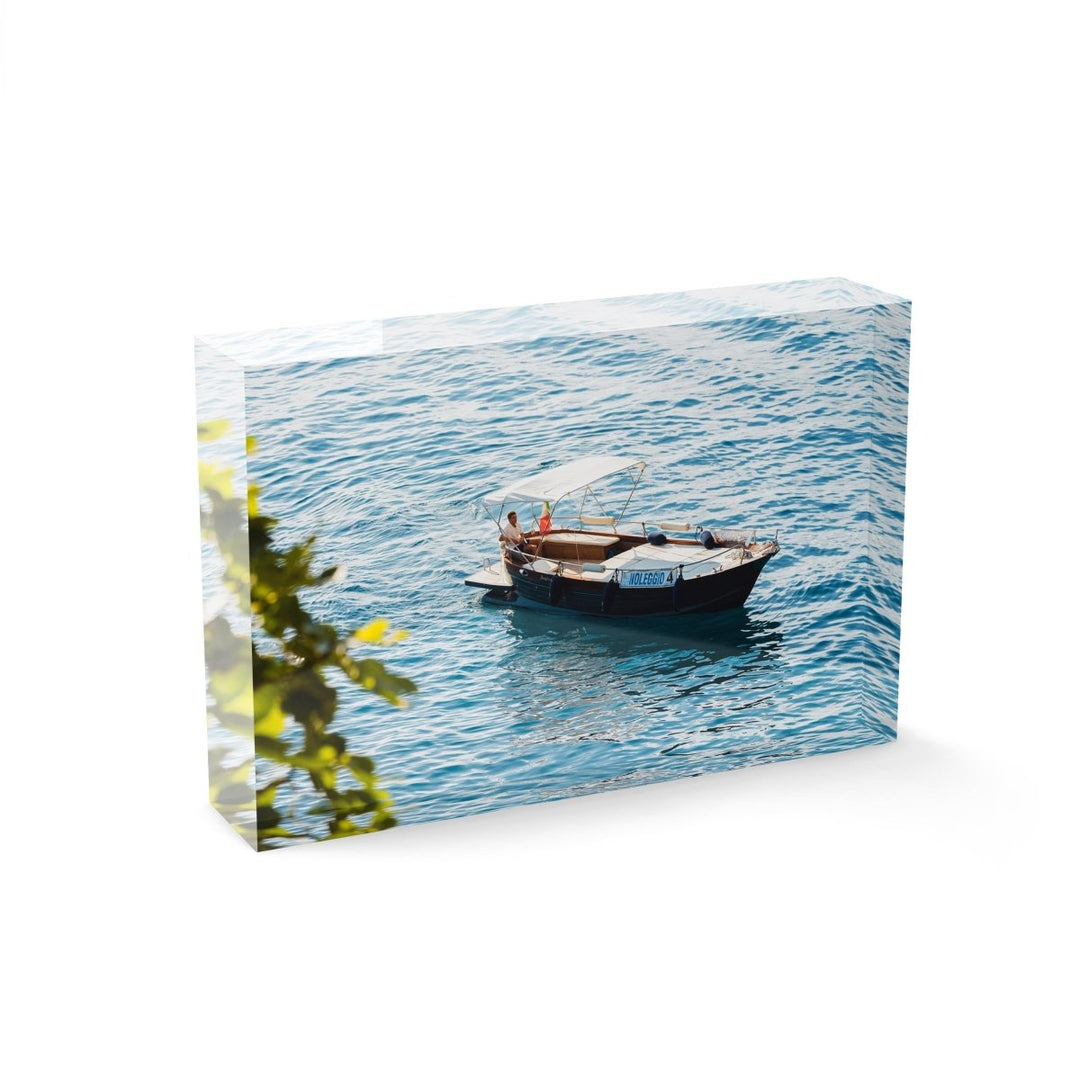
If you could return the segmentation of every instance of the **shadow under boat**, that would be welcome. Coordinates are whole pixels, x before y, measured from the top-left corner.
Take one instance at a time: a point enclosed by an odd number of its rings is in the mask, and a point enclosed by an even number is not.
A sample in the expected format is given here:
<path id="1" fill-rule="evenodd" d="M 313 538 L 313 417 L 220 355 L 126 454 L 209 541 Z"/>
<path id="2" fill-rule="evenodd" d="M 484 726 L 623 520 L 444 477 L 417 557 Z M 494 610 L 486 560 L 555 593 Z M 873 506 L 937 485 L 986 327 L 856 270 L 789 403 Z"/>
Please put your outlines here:
<path id="1" fill-rule="evenodd" d="M 590 651 L 615 657 L 634 655 L 643 650 L 679 652 L 688 650 L 716 659 L 739 656 L 750 652 L 771 653 L 779 650 L 783 639 L 781 624 L 776 620 L 764 618 L 745 608 L 712 613 L 658 616 L 646 621 L 620 621 L 605 619 L 580 619 L 576 613 L 524 608 L 503 602 L 496 597 L 484 597 L 485 604 L 505 610 L 507 634 L 523 643 L 571 642 Z"/>
<path id="2" fill-rule="evenodd" d="M 657 723 L 685 724 L 680 714 L 688 700 L 696 699 L 695 709 L 722 707 L 724 702 L 769 698 L 781 678 L 783 635 L 780 623 L 759 617 L 746 608 L 715 614 L 669 616 L 644 623 L 597 619 L 587 620 L 504 605 L 504 636 L 495 659 L 512 714 L 527 732 L 541 723 L 539 738 L 621 742 L 638 738 Z"/>

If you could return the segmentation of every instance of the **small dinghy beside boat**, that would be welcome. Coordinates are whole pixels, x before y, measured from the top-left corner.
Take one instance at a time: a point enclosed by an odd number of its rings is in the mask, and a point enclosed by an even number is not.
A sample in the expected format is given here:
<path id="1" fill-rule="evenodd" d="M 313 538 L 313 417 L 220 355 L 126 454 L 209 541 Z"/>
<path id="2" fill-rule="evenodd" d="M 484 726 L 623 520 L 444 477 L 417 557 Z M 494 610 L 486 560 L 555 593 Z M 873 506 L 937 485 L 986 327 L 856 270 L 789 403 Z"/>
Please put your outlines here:
<path id="1" fill-rule="evenodd" d="M 501 559 L 489 562 L 465 580 L 465 584 L 487 590 L 487 598 L 511 605 L 554 609 L 607 617 L 627 617 L 716 612 L 743 605 L 767 562 L 780 551 L 776 537 L 759 541 L 755 534 L 671 522 L 628 521 L 626 512 L 647 465 L 635 458 L 596 456 L 579 459 L 520 480 L 481 499 L 482 508 L 500 526 L 506 505 L 531 506 L 536 528 L 525 531 L 516 543 L 501 538 Z M 625 477 L 631 488 L 618 514 L 605 513 L 595 488 L 600 482 Z M 559 514 L 573 522 L 573 527 L 551 524 Z M 601 512 L 588 515 L 591 501 Z"/>

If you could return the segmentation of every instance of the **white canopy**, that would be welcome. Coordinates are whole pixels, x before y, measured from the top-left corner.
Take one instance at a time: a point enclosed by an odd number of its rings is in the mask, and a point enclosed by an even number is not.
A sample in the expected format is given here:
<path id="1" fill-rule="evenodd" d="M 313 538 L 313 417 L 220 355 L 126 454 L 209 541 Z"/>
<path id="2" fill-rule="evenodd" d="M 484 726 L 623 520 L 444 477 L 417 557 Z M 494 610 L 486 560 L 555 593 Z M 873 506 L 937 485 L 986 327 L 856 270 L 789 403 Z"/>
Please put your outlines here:
<path id="1" fill-rule="evenodd" d="M 549 501 L 553 505 L 570 493 L 581 490 L 605 478 L 624 471 L 637 470 L 636 474 L 631 474 L 636 483 L 645 467 L 645 461 L 629 457 L 591 456 L 578 459 L 522 479 L 503 489 L 493 492 L 484 498 L 484 503 L 503 503 L 513 500 Z"/>

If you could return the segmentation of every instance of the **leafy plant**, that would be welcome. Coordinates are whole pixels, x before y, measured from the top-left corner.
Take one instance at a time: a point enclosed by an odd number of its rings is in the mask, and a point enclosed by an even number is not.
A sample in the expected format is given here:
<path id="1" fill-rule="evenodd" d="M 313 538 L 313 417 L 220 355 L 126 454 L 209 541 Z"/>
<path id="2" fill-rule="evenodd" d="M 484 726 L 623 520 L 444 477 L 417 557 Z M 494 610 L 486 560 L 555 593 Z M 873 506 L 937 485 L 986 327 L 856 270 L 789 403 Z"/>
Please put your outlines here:
<path id="1" fill-rule="evenodd" d="M 222 581 L 232 601 L 229 610 L 212 615 L 204 624 L 212 720 L 252 749 L 254 755 L 236 762 L 227 745 L 211 751 L 211 798 L 217 808 L 260 848 L 277 846 L 278 841 L 330 838 L 385 829 L 395 825 L 390 796 L 380 784 L 372 758 L 353 752 L 342 735 L 333 731 L 339 693 L 327 680 L 327 673 L 335 669 L 356 686 L 400 708 L 416 687 L 410 680 L 390 673 L 379 660 L 353 655 L 355 645 L 384 647 L 405 639 L 405 631 L 392 632 L 385 620 L 378 619 L 348 633 L 314 619 L 302 604 L 300 592 L 341 580 L 340 568 L 313 569 L 315 537 L 285 549 L 274 545 L 275 519 L 259 512 L 257 488 L 249 483 L 245 505 L 233 492 L 233 470 L 221 464 L 200 460 L 204 536 L 213 541 L 221 558 Z M 305 777 L 319 798 L 304 820 L 282 811 L 275 802 L 287 786 Z M 199 442 L 213 442 L 229 430 L 226 420 L 199 425 Z M 246 453 L 254 453 L 254 439 L 247 439 Z"/>

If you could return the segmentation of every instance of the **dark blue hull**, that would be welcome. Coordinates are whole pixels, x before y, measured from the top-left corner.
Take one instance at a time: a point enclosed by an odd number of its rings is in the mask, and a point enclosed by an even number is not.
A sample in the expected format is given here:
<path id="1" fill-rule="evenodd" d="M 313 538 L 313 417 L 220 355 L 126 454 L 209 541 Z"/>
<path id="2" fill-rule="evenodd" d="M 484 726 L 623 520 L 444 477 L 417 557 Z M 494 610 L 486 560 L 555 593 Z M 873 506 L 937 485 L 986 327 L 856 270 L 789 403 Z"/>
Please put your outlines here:
<path id="1" fill-rule="evenodd" d="M 668 614 L 719 612 L 744 605 L 764 566 L 776 552 L 772 552 L 727 570 L 690 579 L 677 579 L 673 585 L 654 588 L 624 588 L 613 582 L 584 581 L 567 576 L 540 572 L 529 567 L 506 562 L 506 568 L 513 582 L 512 589 L 494 591 L 494 598 L 507 602 L 605 617 L 635 617 Z"/>

